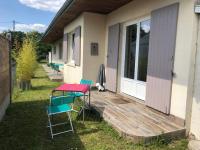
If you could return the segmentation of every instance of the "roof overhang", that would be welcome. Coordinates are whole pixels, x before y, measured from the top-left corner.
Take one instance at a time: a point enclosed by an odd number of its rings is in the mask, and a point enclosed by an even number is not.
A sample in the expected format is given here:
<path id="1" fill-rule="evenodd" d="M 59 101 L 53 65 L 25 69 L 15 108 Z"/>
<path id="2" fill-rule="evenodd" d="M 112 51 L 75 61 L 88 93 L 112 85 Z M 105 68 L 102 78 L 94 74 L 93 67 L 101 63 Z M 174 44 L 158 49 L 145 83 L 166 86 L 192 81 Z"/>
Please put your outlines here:
<path id="1" fill-rule="evenodd" d="M 90 12 L 103 14 L 107 14 L 124 5 L 128 3 L 133 0 L 66 0 L 66 1 L 56 15 L 48 27 L 43 36 L 41 40 L 43 42 L 48 43 L 52 43 L 59 39 L 63 37 L 63 30 L 65 26 L 71 22 L 81 14 L 81 13 L 86 12 Z"/>

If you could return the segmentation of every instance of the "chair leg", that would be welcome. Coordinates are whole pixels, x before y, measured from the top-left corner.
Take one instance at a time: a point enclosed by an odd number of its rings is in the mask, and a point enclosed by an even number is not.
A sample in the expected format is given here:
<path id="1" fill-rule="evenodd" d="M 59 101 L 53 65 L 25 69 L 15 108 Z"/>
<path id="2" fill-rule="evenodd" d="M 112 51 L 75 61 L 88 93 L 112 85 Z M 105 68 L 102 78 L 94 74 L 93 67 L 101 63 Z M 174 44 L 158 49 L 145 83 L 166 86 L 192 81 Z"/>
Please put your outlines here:
<path id="1" fill-rule="evenodd" d="M 67 112 L 69 119 L 72 131 L 74 134 L 74 131 L 72 123 L 71 116 L 70 112 Z"/>
<path id="2" fill-rule="evenodd" d="M 51 136 L 52 140 L 53 139 L 53 135 L 52 126 L 49 114 L 48 117 L 49 125 Z"/>

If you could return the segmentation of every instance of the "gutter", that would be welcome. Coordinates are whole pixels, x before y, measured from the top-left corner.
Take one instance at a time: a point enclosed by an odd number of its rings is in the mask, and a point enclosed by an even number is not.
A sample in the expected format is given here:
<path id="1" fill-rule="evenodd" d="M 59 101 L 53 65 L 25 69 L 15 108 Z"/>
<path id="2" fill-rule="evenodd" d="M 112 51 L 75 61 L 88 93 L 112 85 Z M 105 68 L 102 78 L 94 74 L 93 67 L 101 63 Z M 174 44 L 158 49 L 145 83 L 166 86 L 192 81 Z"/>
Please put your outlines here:
<path id="1" fill-rule="evenodd" d="M 61 15 L 63 15 L 64 12 L 67 11 L 68 7 L 69 9 L 70 7 L 73 3 L 75 0 L 66 0 L 62 7 L 60 9 L 57 13 L 55 17 L 53 19 L 48 27 L 42 37 L 40 41 L 42 41 L 47 35 L 53 27 L 53 26 L 57 20 Z"/>

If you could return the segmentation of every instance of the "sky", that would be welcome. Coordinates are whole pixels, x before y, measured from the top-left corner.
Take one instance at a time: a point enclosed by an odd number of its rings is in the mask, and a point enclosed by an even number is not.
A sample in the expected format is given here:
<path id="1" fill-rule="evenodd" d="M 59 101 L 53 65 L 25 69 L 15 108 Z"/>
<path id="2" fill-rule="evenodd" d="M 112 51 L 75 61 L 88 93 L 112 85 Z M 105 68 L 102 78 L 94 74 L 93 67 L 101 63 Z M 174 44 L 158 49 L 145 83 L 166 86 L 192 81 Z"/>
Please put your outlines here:
<path id="1" fill-rule="evenodd" d="M 11 31 L 13 26 L 12 21 L 15 20 L 16 22 L 15 30 L 18 31 L 22 31 L 27 32 L 35 30 L 40 32 L 44 32 L 52 20 L 56 13 L 58 11 L 65 1 L 66 0 L 0 0 L 0 32 L 10 29 Z"/>

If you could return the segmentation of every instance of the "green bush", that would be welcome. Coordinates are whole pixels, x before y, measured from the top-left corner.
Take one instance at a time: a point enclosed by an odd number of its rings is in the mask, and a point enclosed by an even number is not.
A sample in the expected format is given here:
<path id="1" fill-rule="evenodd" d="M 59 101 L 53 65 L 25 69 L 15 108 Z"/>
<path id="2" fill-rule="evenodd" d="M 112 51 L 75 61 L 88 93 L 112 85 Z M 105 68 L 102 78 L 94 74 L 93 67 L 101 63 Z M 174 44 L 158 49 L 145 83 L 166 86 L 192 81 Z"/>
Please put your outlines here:
<path id="1" fill-rule="evenodd" d="M 29 38 L 27 38 L 23 41 L 22 48 L 20 50 L 19 54 L 16 59 L 17 64 L 16 69 L 16 74 L 17 80 L 19 84 L 20 88 L 25 89 L 30 89 L 30 81 L 33 76 L 34 76 L 34 72 L 37 66 L 37 59 L 36 50 L 36 46 L 33 40 Z"/>

